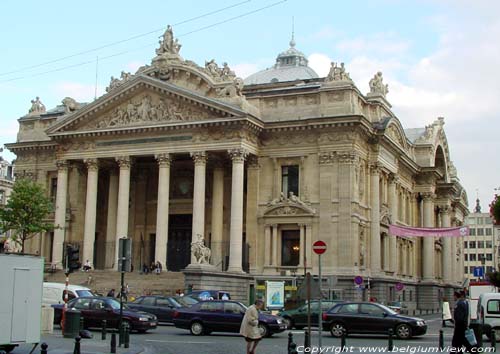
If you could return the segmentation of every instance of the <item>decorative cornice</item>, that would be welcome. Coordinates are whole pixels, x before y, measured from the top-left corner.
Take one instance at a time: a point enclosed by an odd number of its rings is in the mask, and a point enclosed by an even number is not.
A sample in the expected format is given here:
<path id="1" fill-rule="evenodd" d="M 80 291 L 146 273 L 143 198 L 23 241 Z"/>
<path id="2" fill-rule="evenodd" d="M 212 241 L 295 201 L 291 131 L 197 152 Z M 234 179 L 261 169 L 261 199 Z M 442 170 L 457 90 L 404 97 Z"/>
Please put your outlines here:
<path id="1" fill-rule="evenodd" d="M 157 160 L 159 167 L 170 167 L 171 163 L 171 158 L 169 153 L 163 153 L 155 155 L 155 159 Z"/>
<path id="2" fill-rule="evenodd" d="M 199 151 L 197 152 L 191 152 L 190 155 L 193 160 L 195 165 L 205 165 L 207 162 L 207 156 L 205 151 Z"/>

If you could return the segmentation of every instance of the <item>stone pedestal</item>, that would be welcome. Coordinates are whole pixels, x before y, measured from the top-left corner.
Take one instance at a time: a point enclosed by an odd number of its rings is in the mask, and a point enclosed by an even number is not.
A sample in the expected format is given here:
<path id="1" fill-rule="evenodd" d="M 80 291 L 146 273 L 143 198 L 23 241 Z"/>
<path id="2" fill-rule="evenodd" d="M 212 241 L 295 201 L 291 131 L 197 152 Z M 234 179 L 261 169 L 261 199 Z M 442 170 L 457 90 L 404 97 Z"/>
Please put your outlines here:
<path id="1" fill-rule="evenodd" d="M 54 313 L 54 309 L 52 307 L 48 306 L 42 306 L 41 313 L 41 334 L 52 334 L 53 332 Z"/>
<path id="2" fill-rule="evenodd" d="M 185 281 L 186 287 L 192 285 L 193 290 L 220 290 L 229 292 L 231 296 L 231 300 L 239 301 L 245 304 L 248 304 L 249 298 L 249 284 L 255 278 L 247 274 L 224 272 L 217 271 L 213 266 L 207 265 L 203 265 L 191 264 L 182 271 L 185 276 Z"/>
<path id="3" fill-rule="evenodd" d="M 428 283 L 423 283 L 419 284 L 417 294 L 417 310 L 419 310 L 420 314 L 427 314 L 436 313 L 442 310 L 440 308 L 439 287 L 436 283 L 430 282 Z"/>

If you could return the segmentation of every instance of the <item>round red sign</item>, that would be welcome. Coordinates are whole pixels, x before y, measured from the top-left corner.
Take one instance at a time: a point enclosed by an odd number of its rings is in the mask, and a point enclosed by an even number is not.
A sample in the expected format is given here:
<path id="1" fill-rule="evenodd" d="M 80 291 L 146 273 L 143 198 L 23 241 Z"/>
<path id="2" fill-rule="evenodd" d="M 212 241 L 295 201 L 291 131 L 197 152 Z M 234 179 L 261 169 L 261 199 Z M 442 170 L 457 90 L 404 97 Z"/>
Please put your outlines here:
<path id="1" fill-rule="evenodd" d="M 314 241 L 313 247 L 313 251 L 317 254 L 319 255 L 325 253 L 327 248 L 327 247 L 326 243 L 320 240 L 319 240 L 315 242 Z"/>

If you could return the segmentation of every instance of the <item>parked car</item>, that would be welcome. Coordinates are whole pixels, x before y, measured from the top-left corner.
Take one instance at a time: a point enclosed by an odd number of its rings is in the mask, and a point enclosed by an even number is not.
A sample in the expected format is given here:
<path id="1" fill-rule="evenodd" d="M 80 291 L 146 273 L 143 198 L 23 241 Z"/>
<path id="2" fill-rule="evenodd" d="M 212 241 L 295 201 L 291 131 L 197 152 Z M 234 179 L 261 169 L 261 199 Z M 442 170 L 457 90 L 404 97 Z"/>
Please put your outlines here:
<path id="1" fill-rule="evenodd" d="M 108 328 L 119 328 L 120 302 L 113 298 L 109 297 L 80 297 L 74 299 L 69 302 L 67 308 L 72 309 L 79 310 L 84 320 L 84 328 L 102 328 L 102 320 L 106 320 Z M 125 304 L 123 304 L 123 321 L 127 322 L 130 326 L 131 330 L 136 330 L 140 332 L 145 332 L 151 329 L 155 329 L 157 325 L 157 319 L 155 315 L 148 313 L 131 309 Z M 60 324 L 62 315 L 63 305 L 51 305 L 54 309 L 54 323 Z"/>
<path id="2" fill-rule="evenodd" d="M 491 329 L 495 329 L 496 333 L 500 328 L 500 293 L 481 293 L 479 297 L 477 305 L 477 318 L 481 326 L 482 325 L 483 332 L 490 340 L 491 334 Z"/>
<path id="3" fill-rule="evenodd" d="M 399 301 L 391 301 L 393 302 L 388 302 L 386 306 L 388 307 L 399 314 L 404 313 L 406 308 L 406 305 Z"/>
<path id="4" fill-rule="evenodd" d="M 406 339 L 425 334 L 427 330 L 427 325 L 423 319 L 400 315 L 386 306 L 377 303 L 363 302 L 344 302 L 336 305 L 327 312 L 323 314 L 323 328 L 330 330 L 332 336 L 337 337 L 341 337 L 344 331 L 349 334 L 388 334 L 389 329 L 393 329 L 396 336 L 401 339 Z"/>
<path id="5" fill-rule="evenodd" d="M 294 327 L 300 330 L 301 329 L 307 326 L 308 318 L 308 306 L 309 305 L 305 304 L 298 307 L 287 310 L 280 311 L 278 314 L 279 316 L 283 317 L 288 329 L 292 329 Z M 318 326 L 319 310 L 319 301 L 313 300 L 310 305 L 311 309 L 311 326 Z M 326 312 L 335 305 L 343 301 L 341 300 L 322 300 L 321 308 L 323 312 Z"/>
<path id="6" fill-rule="evenodd" d="M 60 304 L 64 303 L 64 298 L 63 298 L 66 287 L 67 286 L 63 283 L 44 282 L 43 286 L 42 305 L 47 305 Z M 68 285 L 68 301 L 78 297 L 83 297 L 94 296 L 93 292 L 88 288 L 82 286 L 72 285 Z"/>
<path id="7" fill-rule="evenodd" d="M 229 292 L 225 291 L 213 290 L 196 290 L 198 291 L 193 291 L 187 295 L 191 297 L 196 299 L 200 301 L 213 300 L 231 300 L 231 296 L 230 296 Z"/>
<path id="8" fill-rule="evenodd" d="M 185 307 L 189 307 L 201 301 L 199 300 L 198 300 L 188 295 L 184 295 L 182 296 L 178 295 L 174 297 L 175 300 Z"/>
<path id="9" fill-rule="evenodd" d="M 173 322 L 176 327 L 184 329 L 189 329 L 192 335 L 197 335 L 209 334 L 212 332 L 229 332 L 238 333 L 240 328 L 243 317 L 247 308 L 243 304 L 233 301 L 226 301 L 214 300 L 212 301 L 202 301 L 187 308 L 180 309 L 175 312 Z M 281 317 L 269 314 L 259 313 L 259 327 L 263 336 L 269 337 L 273 334 L 282 332 L 286 329 L 286 325 Z"/>
<path id="10" fill-rule="evenodd" d="M 174 297 L 154 296 L 140 296 L 132 302 L 127 303 L 127 306 L 132 309 L 147 312 L 153 314 L 158 318 L 158 322 L 165 322 L 172 323 L 173 315 L 176 309 L 185 307 L 177 301 Z"/>

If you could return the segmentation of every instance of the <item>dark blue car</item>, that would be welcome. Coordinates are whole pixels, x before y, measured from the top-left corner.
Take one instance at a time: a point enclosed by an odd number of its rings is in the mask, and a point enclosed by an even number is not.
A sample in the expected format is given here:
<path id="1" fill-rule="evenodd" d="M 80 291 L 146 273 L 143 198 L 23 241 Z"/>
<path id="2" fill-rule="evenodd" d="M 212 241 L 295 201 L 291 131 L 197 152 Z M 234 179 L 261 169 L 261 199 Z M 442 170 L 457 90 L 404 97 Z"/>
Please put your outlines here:
<path id="1" fill-rule="evenodd" d="M 199 336 L 213 332 L 229 332 L 238 333 L 240 329 L 241 324 L 246 308 L 243 304 L 233 301 L 222 301 L 214 300 L 212 301 L 202 301 L 188 308 L 178 309 L 174 314 L 173 322 L 176 327 L 190 330 L 191 334 Z M 268 337 L 275 333 L 283 332 L 286 328 L 286 325 L 281 317 L 267 314 L 259 313 L 259 327 L 263 337 Z"/>

